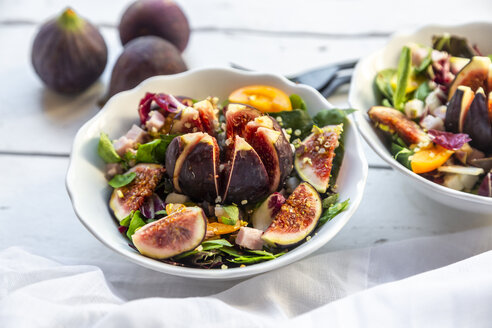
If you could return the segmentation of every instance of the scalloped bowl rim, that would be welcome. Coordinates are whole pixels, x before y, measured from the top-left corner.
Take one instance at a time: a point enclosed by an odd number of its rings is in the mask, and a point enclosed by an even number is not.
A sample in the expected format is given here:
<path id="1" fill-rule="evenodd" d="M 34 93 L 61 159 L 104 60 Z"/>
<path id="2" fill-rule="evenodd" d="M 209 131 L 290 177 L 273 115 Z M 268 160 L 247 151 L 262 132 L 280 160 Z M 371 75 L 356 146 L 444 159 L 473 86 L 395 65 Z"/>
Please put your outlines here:
<path id="1" fill-rule="evenodd" d="M 379 138 L 375 141 L 369 134 L 363 122 L 367 120 L 366 108 L 360 108 L 355 114 L 355 118 L 357 129 L 372 149 L 386 162 L 404 175 L 421 183 L 423 187 L 430 191 L 455 199 L 460 199 L 475 204 L 489 206 L 492 211 L 492 198 L 480 196 L 452 189 L 438 184 L 426 179 L 403 166 L 390 155 L 389 151 Z M 358 78 L 363 70 L 375 65 L 375 61 L 379 58 L 394 44 L 405 38 L 410 38 L 417 34 L 432 30 L 447 30 L 452 31 L 464 28 L 477 27 L 486 27 L 492 31 L 492 23 L 483 22 L 481 23 L 473 23 L 454 25 L 442 25 L 440 24 L 426 25 L 413 30 L 401 31 L 394 34 L 383 48 L 376 51 L 365 57 L 359 61 L 355 68 L 349 94 L 349 104 L 357 109 L 360 102 L 357 98 L 357 89 L 359 86 L 359 82 Z M 361 87 L 367 87 L 366 84 Z"/>
<path id="2" fill-rule="evenodd" d="M 75 166 L 80 164 L 82 147 L 88 142 L 86 135 L 87 131 L 106 116 L 118 99 L 134 97 L 143 90 L 148 90 L 148 86 L 154 83 L 191 79 L 201 74 L 231 74 L 231 78 L 240 79 L 270 80 L 281 86 L 301 92 L 310 94 L 313 98 L 312 102 L 318 102 L 327 108 L 334 107 L 314 89 L 308 86 L 296 84 L 279 75 L 254 72 L 247 72 L 229 68 L 203 68 L 172 75 L 152 77 L 140 83 L 137 87 L 114 95 L 97 114 L 81 127 L 74 138 L 66 180 L 66 187 L 75 213 L 82 224 L 102 243 L 117 253 L 135 263 L 154 270 L 174 275 L 199 279 L 206 279 L 227 280 L 250 276 L 269 271 L 292 263 L 305 257 L 321 247 L 334 237 L 344 226 L 357 209 L 361 201 L 368 173 L 368 166 L 364 155 L 359 137 L 352 120 L 349 116 L 351 131 L 347 136 L 352 135 L 346 140 L 351 140 L 351 150 L 346 150 L 345 159 L 349 153 L 359 160 L 356 167 L 359 171 L 360 178 L 354 185 L 355 192 L 350 195 L 350 207 L 318 230 L 316 236 L 277 259 L 247 266 L 242 268 L 231 268 L 226 270 L 193 268 L 170 265 L 144 256 L 135 251 L 128 246 L 122 247 L 107 241 L 94 224 L 84 216 L 83 196 L 77 189 L 77 174 Z M 115 221 L 109 211 L 100 215 L 105 219 Z M 120 234 L 115 224 L 113 233 Z M 135 110 L 135 122 L 139 119 Z M 346 165 L 344 160 L 341 173 Z"/>

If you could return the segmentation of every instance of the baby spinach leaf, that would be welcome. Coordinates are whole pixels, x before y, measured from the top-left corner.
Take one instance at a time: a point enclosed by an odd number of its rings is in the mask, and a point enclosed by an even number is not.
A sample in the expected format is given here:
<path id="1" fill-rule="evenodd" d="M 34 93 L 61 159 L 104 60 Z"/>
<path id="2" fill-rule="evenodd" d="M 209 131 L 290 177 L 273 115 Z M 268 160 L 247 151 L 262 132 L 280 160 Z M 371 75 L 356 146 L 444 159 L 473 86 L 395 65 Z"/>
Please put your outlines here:
<path id="1" fill-rule="evenodd" d="M 291 111 L 275 112 L 267 113 L 274 118 L 281 117 L 282 121 L 282 127 L 285 129 L 291 128 L 293 132 L 294 130 L 300 130 L 301 134 L 295 137 L 301 138 L 301 140 L 309 134 L 313 125 L 313 121 L 310 116 L 305 110 L 296 109 Z"/>
<path id="2" fill-rule="evenodd" d="M 411 52 L 409 47 L 403 47 L 400 57 L 398 66 L 397 71 L 397 82 L 396 89 L 393 95 L 393 103 L 396 109 L 402 111 L 405 99 L 406 91 L 412 67 L 411 66 Z"/>
<path id="3" fill-rule="evenodd" d="M 128 229 L 127 233 L 127 237 L 131 240 L 132 240 L 132 236 L 136 231 L 138 229 L 146 225 L 145 219 L 141 214 L 139 210 L 135 211 L 131 219 Z"/>
<path id="4" fill-rule="evenodd" d="M 129 184 L 130 183 L 136 178 L 136 173 L 134 172 L 130 172 L 128 173 L 114 176 L 108 183 L 108 184 L 114 188 L 119 188 Z"/>
<path id="5" fill-rule="evenodd" d="M 215 240 L 210 240 L 202 242 L 202 246 L 204 251 L 207 251 L 213 249 L 220 249 L 225 246 L 232 247 L 232 244 L 225 239 L 219 239 Z"/>
<path id="6" fill-rule="evenodd" d="M 291 104 L 293 109 L 296 109 L 307 110 L 307 107 L 304 101 L 299 95 L 295 94 L 291 94 L 289 97 Z"/>
<path id="7" fill-rule="evenodd" d="M 356 111 L 356 109 L 340 109 L 334 108 L 330 110 L 326 109 L 319 112 L 313 117 L 313 123 L 319 127 L 323 127 L 329 125 L 335 125 L 343 123 L 346 123 L 346 116 Z"/>
<path id="8" fill-rule="evenodd" d="M 120 226 L 128 227 L 131 221 L 132 217 L 134 213 L 134 211 L 131 211 L 131 213 L 123 219 L 120 222 Z"/>
<path id="9" fill-rule="evenodd" d="M 116 152 L 112 143 L 107 134 L 101 132 L 100 137 L 98 144 L 98 155 L 107 163 L 117 163 L 121 161 L 120 157 Z"/>
<path id="10" fill-rule="evenodd" d="M 391 152 L 394 158 L 399 162 L 406 167 L 411 170 L 411 162 L 409 158 L 410 156 L 414 154 L 414 152 L 409 149 L 405 147 L 403 147 L 395 143 L 392 143 L 391 148 Z"/>
<path id="11" fill-rule="evenodd" d="M 393 107 L 391 103 L 388 99 L 384 98 L 381 103 L 383 106 L 388 107 Z"/>
<path id="12" fill-rule="evenodd" d="M 136 161 L 140 163 L 164 163 L 166 151 L 168 146 L 173 139 L 177 135 L 164 135 L 159 138 L 145 144 L 142 144 L 138 147 L 136 155 Z"/>
<path id="13" fill-rule="evenodd" d="M 155 215 L 167 215 L 167 214 L 166 210 L 162 210 L 155 212 Z"/>
<path id="14" fill-rule="evenodd" d="M 222 208 L 226 213 L 228 218 L 235 220 L 237 220 L 239 217 L 239 211 L 237 206 L 233 205 L 228 205 L 226 206 L 222 206 Z"/>
<path id="15" fill-rule="evenodd" d="M 344 211 L 348 207 L 349 203 L 349 199 L 346 200 L 342 202 L 330 205 L 328 209 L 325 210 L 319 220 L 319 225 L 321 225 L 329 221 L 335 217 L 335 216 Z"/>

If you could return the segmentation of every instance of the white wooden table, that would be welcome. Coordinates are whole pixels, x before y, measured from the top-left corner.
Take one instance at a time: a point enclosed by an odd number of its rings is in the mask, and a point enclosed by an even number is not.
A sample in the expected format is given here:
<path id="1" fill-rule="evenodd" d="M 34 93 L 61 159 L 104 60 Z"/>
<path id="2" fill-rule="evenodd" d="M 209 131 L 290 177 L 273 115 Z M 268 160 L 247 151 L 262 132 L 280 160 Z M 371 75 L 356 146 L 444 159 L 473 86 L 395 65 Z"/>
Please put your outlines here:
<path id="1" fill-rule="evenodd" d="M 73 212 L 66 192 L 64 182 L 72 140 L 79 127 L 100 109 L 96 104 L 107 86 L 112 66 L 121 49 L 116 27 L 119 17 L 129 1 L 24 0 L 4 1 L 0 4 L 0 182 L 0 250 L 12 246 L 20 246 L 38 254 L 84 264 L 97 263 L 116 257 L 84 229 Z M 271 1 L 182 0 L 181 4 L 189 18 L 193 29 L 191 40 L 183 56 L 190 68 L 213 66 L 228 66 L 231 62 L 262 71 L 291 74 L 330 63 L 364 56 L 384 45 L 391 33 L 400 29 L 413 28 L 424 23 L 454 23 L 491 20 L 492 6 L 491 0 L 469 1 L 465 5 L 460 1 L 433 2 L 420 0 L 398 4 L 392 0 L 310 1 L 276 0 Z M 364 198 L 358 210 L 347 225 L 321 252 L 374 245 L 372 244 L 436 234 L 444 234 L 492 225 L 490 218 L 459 211 L 432 202 L 405 185 L 401 177 L 365 145 L 366 154 L 370 167 Z M 109 63 L 99 83 L 78 97 L 72 98 L 57 95 L 45 89 L 30 65 L 30 47 L 39 24 L 47 18 L 59 13 L 67 4 L 100 26 L 109 49 Z M 346 86 L 328 100 L 338 106 L 348 107 Z"/>

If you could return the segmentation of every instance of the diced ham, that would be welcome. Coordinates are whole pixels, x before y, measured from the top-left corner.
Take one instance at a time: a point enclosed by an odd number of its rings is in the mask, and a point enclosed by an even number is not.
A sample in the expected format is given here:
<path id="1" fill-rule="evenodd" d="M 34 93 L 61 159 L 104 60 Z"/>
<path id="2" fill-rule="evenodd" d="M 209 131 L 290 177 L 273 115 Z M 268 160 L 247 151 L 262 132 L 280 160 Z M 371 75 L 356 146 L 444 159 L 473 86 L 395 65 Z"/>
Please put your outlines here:
<path id="1" fill-rule="evenodd" d="M 431 114 L 442 119 L 444 121 L 446 116 L 447 106 L 443 105 L 436 108 L 432 111 L 431 110 Z"/>
<path id="2" fill-rule="evenodd" d="M 113 143 L 115 150 L 120 156 L 124 156 L 126 152 L 132 149 L 135 143 L 134 140 L 129 139 L 125 136 L 122 136 Z"/>
<path id="3" fill-rule="evenodd" d="M 156 132 L 158 131 L 164 126 L 165 122 L 165 117 L 158 111 L 153 111 L 148 115 L 150 115 L 150 119 L 146 121 L 145 125 L 148 131 L 152 131 Z"/>
<path id="4" fill-rule="evenodd" d="M 263 241 L 261 238 L 263 231 L 258 229 L 247 227 L 241 227 L 235 241 L 237 245 L 253 250 L 261 250 L 263 246 Z"/>
<path id="5" fill-rule="evenodd" d="M 105 174 L 107 179 L 109 180 L 118 174 L 122 174 L 123 173 L 123 169 L 120 163 L 108 163 L 107 165 L 106 163 Z"/>
<path id="6" fill-rule="evenodd" d="M 114 142 L 113 145 L 118 155 L 123 156 L 130 150 L 134 149 L 138 143 L 143 144 L 141 143 L 146 143 L 149 139 L 149 134 L 139 127 L 137 125 L 133 124 L 130 130 L 126 134 L 126 135 L 121 137 Z"/>
<path id="7" fill-rule="evenodd" d="M 139 144 L 145 143 L 149 140 L 149 136 L 147 132 L 146 132 L 138 126 L 134 124 L 133 124 L 130 130 L 126 133 L 126 137 L 131 140 L 132 140 L 136 143 L 141 143 Z"/>

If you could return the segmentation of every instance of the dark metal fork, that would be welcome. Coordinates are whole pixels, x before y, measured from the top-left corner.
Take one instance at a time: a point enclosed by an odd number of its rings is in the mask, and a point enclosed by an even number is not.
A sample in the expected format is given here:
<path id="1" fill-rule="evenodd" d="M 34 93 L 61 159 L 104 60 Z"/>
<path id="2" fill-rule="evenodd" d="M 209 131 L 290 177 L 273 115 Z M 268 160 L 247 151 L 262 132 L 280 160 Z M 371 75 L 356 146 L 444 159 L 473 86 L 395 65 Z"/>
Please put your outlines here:
<path id="1" fill-rule="evenodd" d="M 350 82 L 351 78 L 351 71 L 355 66 L 358 60 L 352 60 L 350 61 L 337 63 L 318 68 L 299 74 L 299 75 L 287 77 L 290 80 L 296 83 L 300 83 L 309 85 L 313 87 L 325 97 L 329 97 L 331 95 L 341 86 Z M 251 70 L 234 63 L 230 63 L 231 67 L 243 70 Z M 345 72 L 347 74 L 340 74 Z"/>

